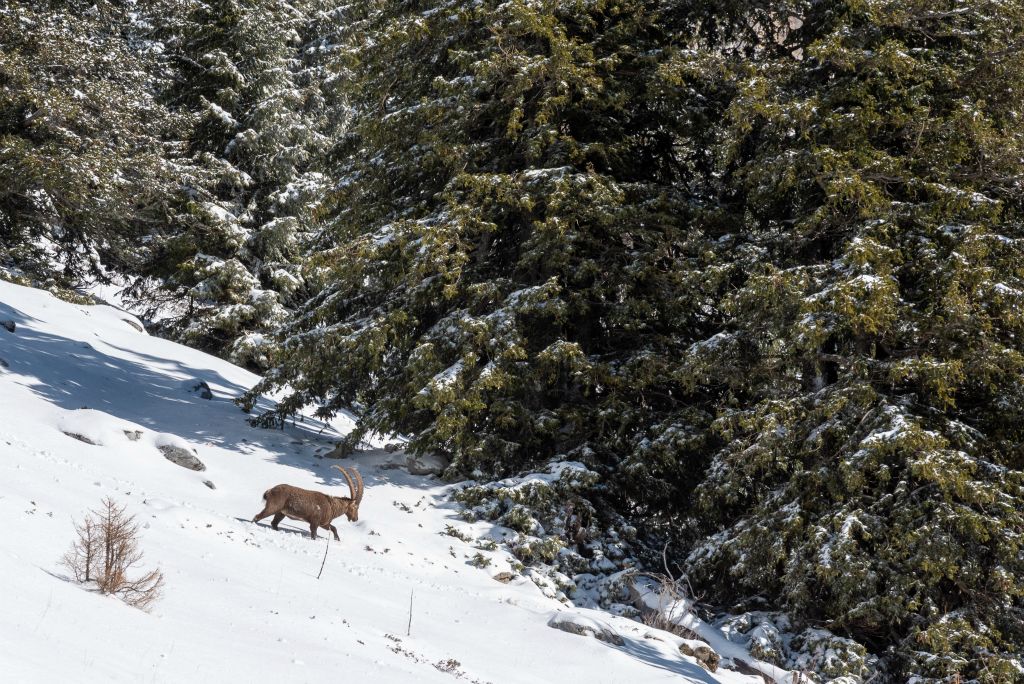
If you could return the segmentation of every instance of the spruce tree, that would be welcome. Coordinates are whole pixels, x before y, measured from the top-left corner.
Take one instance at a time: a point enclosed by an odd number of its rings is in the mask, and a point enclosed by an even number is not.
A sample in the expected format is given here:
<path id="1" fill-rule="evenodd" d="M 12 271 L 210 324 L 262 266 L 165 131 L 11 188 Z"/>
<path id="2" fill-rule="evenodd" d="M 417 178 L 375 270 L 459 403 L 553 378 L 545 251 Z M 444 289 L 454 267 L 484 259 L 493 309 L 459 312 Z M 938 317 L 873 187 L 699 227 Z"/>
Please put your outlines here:
<path id="1" fill-rule="evenodd" d="M 330 21 L 316 12 L 323 3 L 313 0 L 301 3 L 169 0 L 158 29 L 167 44 L 169 67 L 177 77 L 162 97 L 184 120 L 182 154 L 175 160 L 183 181 L 167 225 L 152 245 L 144 274 L 154 280 L 137 282 L 140 299 L 164 303 L 162 329 L 169 335 L 258 369 L 268 362 L 268 349 L 262 334 L 285 321 L 288 305 L 305 287 L 297 265 L 305 239 L 315 221 L 314 211 L 329 183 L 321 162 L 332 144 L 325 134 L 337 128 L 338 109 L 321 88 L 324 44 L 310 31 L 330 31 Z"/>
<path id="2" fill-rule="evenodd" d="M 660 515 L 698 470 L 677 467 L 696 455 L 708 416 L 671 368 L 709 324 L 700 303 L 713 302 L 719 283 L 703 275 L 705 234 L 689 225 L 700 204 L 684 182 L 707 162 L 688 125 L 652 86 L 660 60 L 654 49 L 687 22 L 648 3 L 487 3 L 352 3 L 343 12 L 347 32 L 338 66 L 352 83 L 353 118 L 344 144 L 333 216 L 321 251 L 307 265 L 329 283 L 286 328 L 278 363 L 258 390 L 286 386 L 293 391 L 265 421 L 272 422 L 312 402 L 326 415 L 343 408 L 358 410 L 361 430 L 411 434 L 413 450 L 438 450 L 453 458 L 453 473 L 504 474 L 554 459 L 579 459 L 612 475 L 622 456 L 660 439 L 664 463 L 636 462 L 645 475 L 621 479 L 651 515 Z"/>
<path id="3" fill-rule="evenodd" d="M 732 270 L 736 288 L 719 305 L 729 316 L 718 331 L 683 361 L 724 391 L 714 428 L 721 442 L 696 499 L 697 542 L 686 563 L 701 587 L 723 602 L 766 595 L 794 615 L 851 635 L 885 656 L 890 675 L 927 681 L 1019 681 L 1019 655 L 1024 649 L 1024 512 L 1021 306 L 1024 301 L 1021 163 L 1024 72 L 1018 48 L 1024 38 L 1024 4 L 1018 2 L 832 0 L 788 5 L 765 30 L 781 46 L 741 60 L 709 53 L 723 87 L 735 89 L 729 113 L 720 126 L 719 203 L 730 229 L 716 244 L 716 263 Z"/>
<path id="4" fill-rule="evenodd" d="M 160 86 L 154 46 L 147 37 L 148 28 L 121 2 L 58 2 L 14 0 L 0 9 L 0 266 L 48 285 L 76 286 L 87 276 L 105 278 L 109 273 L 134 268 L 137 237 L 160 219 L 162 198 L 170 182 L 162 161 L 161 134 L 170 126 L 171 116 L 153 97 Z"/>
<path id="5" fill-rule="evenodd" d="M 313 403 L 322 415 L 354 409 L 362 431 L 408 434 L 414 451 L 438 450 L 452 457 L 451 474 L 502 475 L 563 458 L 583 461 L 602 477 L 585 495 L 634 517 L 647 533 L 671 538 L 699 591 L 729 606 L 763 600 L 801 621 L 848 634 L 884 656 L 886 676 L 1013 681 L 1022 644 L 1021 394 L 1019 190 L 1022 10 L 1020 2 L 851 0 L 688 3 L 358 2 L 338 10 L 345 27 L 332 67 L 345 79 L 353 118 L 339 145 L 330 220 L 302 274 L 322 285 L 282 330 L 273 368 L 244 404 L 268 388 L 290 390 L 266 424 Z"/>

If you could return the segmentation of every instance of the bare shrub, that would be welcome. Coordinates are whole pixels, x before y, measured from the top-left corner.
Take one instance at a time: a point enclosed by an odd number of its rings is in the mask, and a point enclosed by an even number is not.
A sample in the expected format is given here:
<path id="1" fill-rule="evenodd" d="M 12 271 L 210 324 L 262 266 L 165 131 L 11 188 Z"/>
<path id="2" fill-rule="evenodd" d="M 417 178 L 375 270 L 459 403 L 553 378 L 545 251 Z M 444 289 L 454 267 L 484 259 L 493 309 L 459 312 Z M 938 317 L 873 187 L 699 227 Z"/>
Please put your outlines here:
<path id="1" fill-rule="evenodd" d="M 83 521 L 75 524 L 75 530 L 77 537 L 70 550 L 63 556 L 62 563 L 71 571 L 76 582 L 83 583 L 92 581 L 96 579 L 96 569 L 101 547 L 100 530 L 96 519 L 91 515 L 87 515 Z"/>
<path id="2" fill-rule="evenodd" d="M 146 610 L 160 597 L 163 585 L 163 575 L 157 568 L 133 579 L 128 572 L 143 559 L 139 545 L 139 527 L 133 515 L 128 515 L 123 507 L 110 498 L 104 498 L 99 509 L 90 511 L 82 522 L 75 524 L 77 538 L 61 561 L 71 572 L 76 581 L 83 583 L 94 582 L 96 587 L 101 593 L 115 595 L 129 605 Z"/>
<path id="3" fill-rule="evenodd" d="M 682 573 L 677 577 L 669 567 L 667 554 L 668 544 L 662 550 L 664 573 L 641 573 L 657 583 L 658 609 L 654 610 L 648 608 L 644 609 L 641 618 L 642 622 L 649 627 L 670 632 L 687 639 L 698 639 L 699 635 L 681 624 L 681 618 L 691 611 L 693 604 L 697 600 L 686 576 Z"/>
<path id="4" fill-rule="evenodd" d="M 684 638 L 692 639 L 699 638 L 696 634 L 679 623 L 679 619 L 689 611 L 687 599 L 689 594 L 684 587 L 683 582 L 668 575 L 645 573 L 647 577 L 655 580 L 658 584 L 657 592 L 659 609 L 653 610 L 649 608 L 643 611 L 641 618 L 642 622 L 649 627 L 670 632 Z"/>

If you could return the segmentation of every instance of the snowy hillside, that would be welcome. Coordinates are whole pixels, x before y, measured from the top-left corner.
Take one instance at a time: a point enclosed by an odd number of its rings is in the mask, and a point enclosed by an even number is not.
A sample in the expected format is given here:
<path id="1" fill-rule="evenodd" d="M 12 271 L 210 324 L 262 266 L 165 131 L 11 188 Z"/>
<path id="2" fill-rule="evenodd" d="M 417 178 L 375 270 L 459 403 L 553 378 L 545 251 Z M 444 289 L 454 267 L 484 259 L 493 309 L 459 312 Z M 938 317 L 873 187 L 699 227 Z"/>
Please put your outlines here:
<path id="1" fill-rule="evenodd" d="M 6 525 L 0 540 L 0 574 L 5 580 L 0 616 L 0 666 L 6 682 L 93 681 L 322 681 L 336 677 L 373 682 L 729 682 L 761 681 L 721 669 L 713 676 L 677 650 L 679 638 L 620 617 L 563 606 L 520 577 L 506 584 L 493 579 L 494 569 L 469 565 L 470 545 L 443 533 L 447 525 L 460 525 L 439 481 L 380 467 L 388 457 L 380 450 L 342 463 L 359 467 L 367 486 L 358 524 L 337 520 L 342 542 L 331 542 L 321 580 L 316 580 L 328 539 L 310 540 L 303 524 L 285 520 L 279 532 L 250 522 L 267 488 L 281 482 L 348 495 L 332 460 L 318 458 L 351 424 L 343 418 L 328 426 L 308 420 L 284 431 L 254 430 L 231 399 L 256 382 L 256 376 L 211 356 L 145 334 L 131 316 L 111 307 L 71 305 L 40 291 L 0 282 L 0 320 L 14 321 L 14 333 L 0 327 L 0 513 Z M 142 525 L 143 567 L 159 566 L 166 578 L 165 595 L 148 614 L 73 584 L 59 561 L 73 540 L 73 524 L 106 495 L 125 505 Z M 549 621 L 567 620 L 611 629 L 623 639 L 620 646 L 550 628 Z M 199 473 L 172 463 L 156 448 L 164 444 L 192 449 L 207 468 Z M 206 400 L 192 388 L 205 381 L 214 395 Z"/>

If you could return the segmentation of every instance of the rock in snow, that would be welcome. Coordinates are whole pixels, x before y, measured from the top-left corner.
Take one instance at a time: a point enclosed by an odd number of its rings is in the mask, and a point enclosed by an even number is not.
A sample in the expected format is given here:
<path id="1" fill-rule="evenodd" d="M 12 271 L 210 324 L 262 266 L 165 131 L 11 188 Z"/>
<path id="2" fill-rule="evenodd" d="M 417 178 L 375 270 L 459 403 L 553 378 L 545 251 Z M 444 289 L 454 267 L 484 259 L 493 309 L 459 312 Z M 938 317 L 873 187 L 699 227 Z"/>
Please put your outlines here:
<path id="1" fill-rule="evenodd" d="M 201 399 L 211 400 L 213 395 L 208 383 L 202 380 L 195 379 L 186 381 L 185 385 L 189 392 L 197 394 Z"/>
<path id="2" fill-rule="evenodd" d="M 422 476 L 429 475 L 440 475 L 447 467 L 448 463 L 443 457 L 432 454 L 427 454 L 419 457 L 407 456 L 405 468 L 410 474 Z"/>
<path id="3" fill-rule="evenodd" d="M 583 636 L 592 636 L 597 639 L 613 645 L 620 646 L 624 644 L 622 637 L 606 623 L 596 619 L 582 615 L 568 612 L 557 612 L 548 620 L 548 626 L 567 632 Z"/>
<path id="4" fill-rule="evenodd" d="M 202 471 L 207 468 L 195 455 L 187 450 L 177 446 L 171 445 L 161 445 L 157 447 L 164 455 L 169 460 L 177 465 L 197 471 Z"/>
<path id="5" fill-rule="evenodd" d="M 711 672 L 716 672 L 721 657 L 706 643 L 694 640 L 684 640 L 679 644 L 679 649 L 681 653 L 695 658 L 700 665 Z"/>
<path id="6" fill-rule="evenodd" d="M 99 444 L 88 437 L 81 434 L 72 432 L 62 432 L 67 436 L 90 445 L 96 445 Z"/>
<path id="7" fill-rule="evenodd" d="M 433 454 L 428 454 L 417 456 L 400 451 L 393 451 L 389 452 L 385 449 L 388 455 L 379 467 L 389 470 L 394 469 L 402 469 L 414 476 L 441 475 L 448 466 L 448 462 L 444 457 Z"/>

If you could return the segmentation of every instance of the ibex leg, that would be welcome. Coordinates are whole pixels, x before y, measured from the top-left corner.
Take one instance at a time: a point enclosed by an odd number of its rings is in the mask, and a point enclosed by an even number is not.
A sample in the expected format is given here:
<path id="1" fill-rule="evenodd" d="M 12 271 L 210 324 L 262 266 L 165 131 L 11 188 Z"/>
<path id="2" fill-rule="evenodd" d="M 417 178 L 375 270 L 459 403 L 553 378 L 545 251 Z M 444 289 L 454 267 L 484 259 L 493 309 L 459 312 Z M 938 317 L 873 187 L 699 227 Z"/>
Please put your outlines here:
<path id="1" fill-rule="evenodd" d="M 256 523 L 265 518 L 273 513 L 273 512 L 269 507 L 265 507 L 260 513 L 256 514 L 252 520 L 252 522 Z"/>

